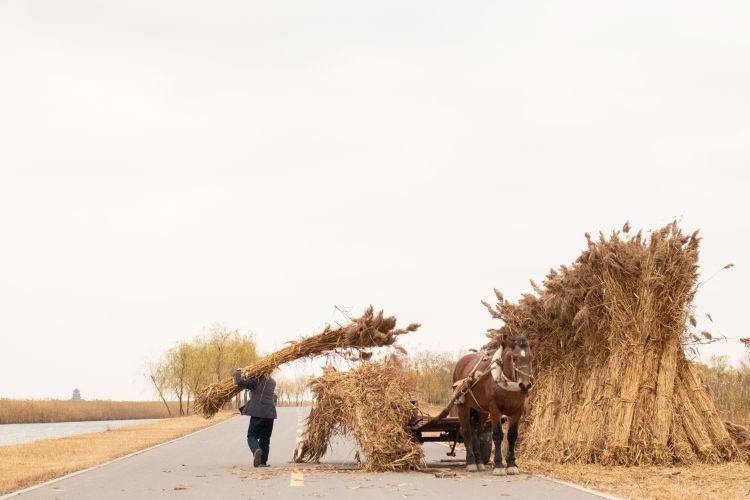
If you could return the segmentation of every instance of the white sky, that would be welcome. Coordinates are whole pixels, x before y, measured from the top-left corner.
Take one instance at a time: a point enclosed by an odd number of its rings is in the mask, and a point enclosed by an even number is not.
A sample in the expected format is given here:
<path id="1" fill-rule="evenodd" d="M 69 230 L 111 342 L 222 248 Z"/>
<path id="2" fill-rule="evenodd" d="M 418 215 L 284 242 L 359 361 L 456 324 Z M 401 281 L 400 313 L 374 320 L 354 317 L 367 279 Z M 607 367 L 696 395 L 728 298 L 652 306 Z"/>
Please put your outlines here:
<path id="1" fill-rule="evenodd" d="M 540 281 L 550 267 L 572 261 L 584 246 L 583 232 L 618 228 L 628 218 L 635 227 L 654 228 L 681 216 L 686 230 L 703 230 L 702 270 L 707 276 L 732 261 L 737 267 L 716 277 L 701 290 L 697 305 L 716 319 L 710 330 L 734 338 L 749 335 L 745 317 L 750 279 L 750 164 L 750 3 L 738 2 L 587 2 L 299 1 L 293 2 L 149 0 L 120 2 L 3 0 L 0 11 L 0 397 L 69 397 L 74 386 L 87 398 L 151 398 L 143 373 L 144 361 L 215 321 L 254 332 L 263 351 L 315 330 L 331 319 L 334 303 L 358 311 L 371 303 L 424 328 L 405 342 L 407 347 L 452 350 L 481 345 L 485 328 L 495 326 L 480 303 L 497 286 L 513 299 L 529 289 L 528 277 Z M 739 342 L 705 348 L 701 354 L 728 353 L 735 361 L 743 355 Z"/>

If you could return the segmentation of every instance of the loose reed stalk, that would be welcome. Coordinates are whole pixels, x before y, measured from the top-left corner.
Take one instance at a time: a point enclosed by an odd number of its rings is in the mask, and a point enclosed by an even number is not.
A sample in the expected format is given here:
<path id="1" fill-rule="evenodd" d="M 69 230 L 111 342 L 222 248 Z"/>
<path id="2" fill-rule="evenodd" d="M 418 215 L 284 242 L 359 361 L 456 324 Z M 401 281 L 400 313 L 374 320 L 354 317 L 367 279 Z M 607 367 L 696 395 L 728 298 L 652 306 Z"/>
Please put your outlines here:
<path id="1" fill-rule="evenodd" d="M 418 330 L 420 324 L 413 323 L 402 329 L 396 329 L 396 317 L 385 317 L 382 310 L 375 315 L 372 305 L 360 317 L 352 320 L 350 324 L 335 329 L 328 326 L 319 334 L 293 342 L 288 346 L 261 359 L 257 362 L 243 369 L 243 376 L 249 379 L 271 374 L 278 366 L 293 361 L 348 350 L 359 350 L 392 345 L 399 335 Z M 220 382 L 208 385 L 199 390 L 195 399 L 195 409 L 208 419 L 216 414 L 223 405 L 242 391 L 234 382 L 232 378 Z"/>

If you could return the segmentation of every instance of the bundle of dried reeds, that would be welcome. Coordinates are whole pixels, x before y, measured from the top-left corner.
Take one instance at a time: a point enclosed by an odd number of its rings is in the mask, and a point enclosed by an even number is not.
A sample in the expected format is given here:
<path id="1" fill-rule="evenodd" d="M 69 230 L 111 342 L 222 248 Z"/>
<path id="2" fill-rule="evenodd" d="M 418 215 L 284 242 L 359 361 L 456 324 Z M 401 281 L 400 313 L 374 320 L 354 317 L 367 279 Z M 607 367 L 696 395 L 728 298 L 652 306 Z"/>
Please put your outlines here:
<path id="1" fill-rule="evenodd" d="M 498 291 L 496 306 L 485 305 L 504 325 L 488 334 L 492 339 L 489 346 L 496 345 L 504 335 L 524 334 L 539 341 L 534 359 L 538 376 L 531 398 L 524 440 L 525 451 L 533 456 L 550 460 L 634 465 L 694 461 L 715 462 L 734 458 L 737 451 L 685 351 L 686 342 L 695 337 L 691 305 L 697 288 L 699 239 L 697 232 L 687 237 L 675 222 L 644 237 L 641 232 L 631 237 L 629 224 L 607 238 L 602 233 L 596 242 L 587 235 L 588 247 L 572 265 L 551 270 L 542 286 L 532 283 L 535 294 L 524 294 L 518 303 L 509 303 Z"/>
<path id="2" fill-rule="evenodd" d="M 346 326 L 335 328 L 328 326 L 319 334 L 291 342 L 288 346 L 261 359 L 257 362 L 243 369 L 243 377 L 252 378 L 271 374 L 278 366 L 295 360 L 350 350 L 359 350 L 392 345 L 399 335 L 418 330 L 420 324 L 413 323 L 402 329 L 396 329 L 397 318 L 384 316 L 382 309 L 376 315 L 371 305 L 361 317 L 354 319 Z M 208 385 L 199 390 L 195 400 L 195 409 L 207 418 L 213 417 L 224 404 L 241 391 L 231 378 L 218 383 Z"/>
<path id="3" fill-rule="evenodd" d="M 414 412 L 412 401 L 416 383 L 397 359 L 392 357 L 383 362 L 366 362 L 349 372 L 340 372 L 330 369 L 309 384 L 314 397 L 303 440 L 295 452 L 294 461 L 317 461 L 326 453 L 332 437 L 338 435 L 349 435 L 354 437 L 365 455 L 364 468 L 369 471 L 395 471 L 418 470 L 424 466 L 422 447 L 413 440 L 407 430 L 407 425 Z"/>

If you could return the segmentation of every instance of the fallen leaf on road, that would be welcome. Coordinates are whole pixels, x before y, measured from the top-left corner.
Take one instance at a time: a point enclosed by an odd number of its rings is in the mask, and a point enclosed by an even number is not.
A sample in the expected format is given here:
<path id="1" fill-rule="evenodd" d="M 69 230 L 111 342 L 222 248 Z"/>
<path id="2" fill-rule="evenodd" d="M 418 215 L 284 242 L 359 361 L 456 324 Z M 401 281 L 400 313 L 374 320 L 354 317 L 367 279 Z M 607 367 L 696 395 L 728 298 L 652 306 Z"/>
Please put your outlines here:
<path id="1" fill-rule="evenodd" d="M 175 487 L 174 486 L 174 490 L 186 490 L 191 488 L 190 486 L 186 485 L 179 485 Z"/>

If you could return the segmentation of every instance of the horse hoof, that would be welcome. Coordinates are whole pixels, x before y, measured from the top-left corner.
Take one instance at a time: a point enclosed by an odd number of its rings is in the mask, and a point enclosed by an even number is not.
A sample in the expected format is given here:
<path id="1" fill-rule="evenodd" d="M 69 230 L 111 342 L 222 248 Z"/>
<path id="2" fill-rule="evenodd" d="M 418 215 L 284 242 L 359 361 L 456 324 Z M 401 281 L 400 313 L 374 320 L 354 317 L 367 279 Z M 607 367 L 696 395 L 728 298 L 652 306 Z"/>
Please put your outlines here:
<path id="1" fill-rule="evenodd" d="M 517 467 L 515 466 L 509 466 L 511 467 L 507 467 L 507 474 L 510 475 L 518 475 L 519 473 L 519 471 Z"/>
<path id="2" fill-rule="evenodd" d="M 492 474 L 494 476 L 504 476 L 506 475 L 506 471 L 504 467 L 500 467 L 502 468 L 494 468 Z"/>
<path id="3" fill-rule="evenodd" d="M 477 472 L 477 465 L 475 464 L 471 464 L 466 467 L 467 472 Z"/>
<path id="4" fill-rule="evenodd" d="M 483 464 L 478 464 L 477 467 L 479 471 L 484 471 L 485 469 L 485 465 Z"/>

